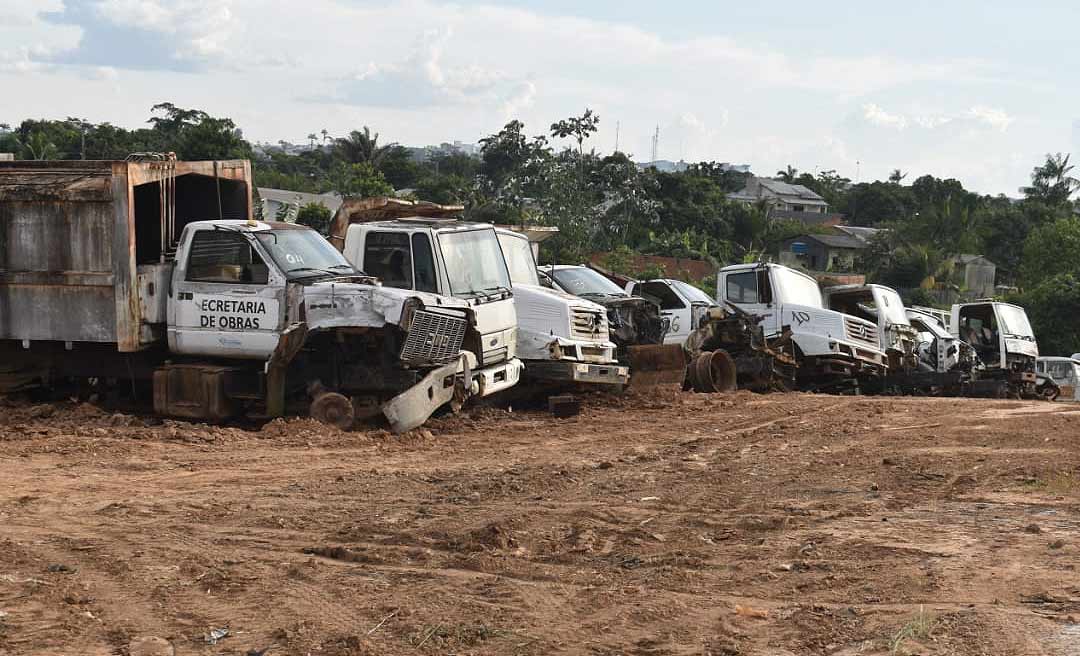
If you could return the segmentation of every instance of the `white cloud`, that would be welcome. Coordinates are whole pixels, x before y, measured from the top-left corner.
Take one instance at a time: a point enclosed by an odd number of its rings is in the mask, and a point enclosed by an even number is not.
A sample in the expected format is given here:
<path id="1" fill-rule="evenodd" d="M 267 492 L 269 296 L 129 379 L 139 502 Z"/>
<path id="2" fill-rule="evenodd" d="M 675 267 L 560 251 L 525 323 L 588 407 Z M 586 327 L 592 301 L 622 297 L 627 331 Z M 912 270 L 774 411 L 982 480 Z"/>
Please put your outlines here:
<path id="1" fill-rule="evenodd" d="M 901 113 L 891 113 L 875 103 L 867 103 L 861 107 L 861 118 L 870 125 L 902 131 L 910 127 L 934 130 L 947 126 L 987 127 L 1004 133 L 1015 119 L 1003 110 L 979 105 L 958 113 L 908 115 Z"/>
<path id="2" fill-rule="evenodd" d="M 1009 115 L 1002 109 L 993 108 L 982 106 L 975 106 L 968 110 L 964 116 L 982 123 L 1002 132 L 1005 132 L 1015 119 Z"/>
<path id="3" fill-rule="evenodd" d="M 879 106 L 873 103 L 868 103 L 862 106 L 862 117 L 869 123 L 876 126 L 884 127 L 893 129 L 902 130 L 906 128 L 908 124 L 908 119 L 903 115 L 889 113 Z"/>
<path id="4" fill-rule="evenodd" d="M 215 57 L 224 57 L 230 54 L 229 44 L 236 34 L 238 26 L 231 8 L 232 0 L 100 0 L 93 6 L 96 14 L 114 25 L 157 33 L 175 39 L 174 56 L 181 60 L 204 60 Z"/>

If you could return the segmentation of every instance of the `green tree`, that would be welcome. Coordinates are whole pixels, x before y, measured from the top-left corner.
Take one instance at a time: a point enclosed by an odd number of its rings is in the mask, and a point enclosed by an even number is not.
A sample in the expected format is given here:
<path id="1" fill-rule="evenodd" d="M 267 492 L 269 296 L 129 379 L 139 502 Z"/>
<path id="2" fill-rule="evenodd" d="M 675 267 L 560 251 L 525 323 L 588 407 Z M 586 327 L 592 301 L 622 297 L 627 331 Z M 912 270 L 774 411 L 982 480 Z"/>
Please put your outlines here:
<path id="1" fill-rule="evenodd" d="M 1075 318 L 1080 315 L 1080 278 L 1071 273 L 1059 273 L 1043 279 L 1037 284 L 1012 300 L 1024 307 L 1031 321 L 1041 352 L 1045 354 L 1068 355 L 1080 351 L 1080 323 Z"/>
<path id="2" fill-rule="evenodd" d="M 21 141 L 22 155 L 24 159 L 38 160 L 44 160 L 57 159 L 59 155 L 59 151 L 55 143 L 49 140 L 46 134 L 41 131 L 35 131 L 26 139 Z"/>
<path id="3" fill-rule="evenodd" d="M 777 171 L 776 177 L 785 182 L 793 184 L 798 176 L 798 170 L 789 164 L 784 170 Z"/>
<path id="4" fill-rule="evenodd" d="M 392 195 L 394 190 L 379 171 L 370 163 L 366 162 L 347 164 L 343 162 L 338 162 L 331 171 L 329 176 L 332 190 L 340 196 L 369 197 Z"/>
<path id="5" fill-rule="evenodd" d="M 1024 243 L 1021 273 L 1021 281 L 1026 285 L 1034 285 L 1043 279 L 1061 274 L 1073 274 L 1080 278 L 1080 259 L 1077 255 L 1080 251 L 1080 218 L 1073 216 L 1034 228 Z"/>
<path id="6" fill-rule="evenodd" d="M 601 118 L 597 116 L 587 106 L 584 113 L 579 117 L 572 117 L 551 123 L 551 136 L 564 139 L 570 137 L 578 143 L 579 178 L 584 176 L 584 148 L 585 140 L 596 133 Z"/>
<path id="7" fill-rule="evenodd" d="M 1044 164 L 1034 169 L 1031 177 L 1032 185 L 1024 188 L 1023 191 L 1027 199 L 1043 202 L 1051 206 L 1060 206 L 1068 204 L 1072 196 L 1080 186 L 1080 180 L 1070 175 L 1074 167 L 1070 163 L 1070 155 L 1057 154 L 1048 154 Z"/>
<path id="8" fill-rule="evenodd" d="M 367 163 L 377 168 L 380 164 L 398 144 L 394 143 L 378 145 L 379 133 L 373 134 L 368 126 L 363 126 L 362 130 L 353 130 L 346 137 L 334 139 L 334 148 L 338 155 L 348 163 Z"/>
<path id="9" fill-rule="evenodd" d="M 312 202 L 302 205 L 299 209 L 296 216 L 296 223 L 307 226 L 319 232 L 320 234 L 327 235 L 329 231 L 332 218 L 332 215 L 329 209 L 321 203 Z"/>

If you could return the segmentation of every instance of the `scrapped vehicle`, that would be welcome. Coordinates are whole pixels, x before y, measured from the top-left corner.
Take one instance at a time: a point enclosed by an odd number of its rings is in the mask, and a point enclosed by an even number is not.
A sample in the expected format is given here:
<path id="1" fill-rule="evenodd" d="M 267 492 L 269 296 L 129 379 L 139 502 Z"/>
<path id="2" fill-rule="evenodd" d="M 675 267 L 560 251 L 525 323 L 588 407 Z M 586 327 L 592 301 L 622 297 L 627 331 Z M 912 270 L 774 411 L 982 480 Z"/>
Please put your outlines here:
<path id="1" fill-rule="evenodd" d="M 995 388 L 992 396 L 1026 397 L 1035 398 L 1046 384 L 1046 380 L 1040 383 L 1036 374 L 1036 360 L 1039 355 L 1037 342 L 1024 309 L 1016 305 L 993 301 L 979 301 L 970 303 L 952 305 L 950 333 L 972 346 L 985 366 L 979 374 L 979 386 Z"/>
<path id="2" fill-rule="evenodd" d="M 668 321 L 669 329 L 665 337 L 665 344 L 684 344 L 691 333 L 697 329 L 710 309 L 718 306 L 715 300 L 706 293 L 690 284 L 677 279 L 652 279 L 628 282 L 624 290 L 632 296 L 639 296 L 656 304 L 660 309 L 661 315 Z"/>
<path id="3" fill-rule="evenodd" d="M 808 390 L 833 391 L 853 390 L 884 375 L 887 369 L 886 356 L 879 343 L 877 326 L 872 322 L 825 308 L 819 285 L 812 277 L 785 266 L 769 263 L 756 263 L 725 266 L 718 274 L 717 300 L 734 305 L 749 314 L 761 317 L 760 324 L 766 339 L 776 339 L 789 331 L 793 355 L 798 366 L 796 374 L 798 386 Z"/>
<path id="4" fill-rule="evenodd" d="M 379 279 L 384 286 L 410 292 L 428 294 L 450 307 L 463 303 L 469 310 L 470 330 L 461 343 L 471 380 L 470 394 L 483 398 L 512 387 L 521 377 L 523 365 L 517 355 L 517 321 L 509 272 L 496 233 L 490 224 L 471 223 L 433 215 L 447 207 L 385 198 L 345 199 L 333 219 L 331 239 L 340 245 L 345 259 L 362 271 Z M 432 331 L 433 340 L 441 327 L 438 317 L 424 315 L 423 329 Z"/>
<path id="5" fill-rule="evenodd" d="M 729 302 L 726 307 L 715 306 L 708 308 L 698 324 L 698 328 L 687 337 L 685 345 L 689 360 L 685 387 L 698 392 L 724 392 L 736 389 L 746 389 L 759 392 L 776 391 L 787 391 L 795 388 L 798 365 L 795 355 L 790 328 L 786 327 L 777 335 L 767 336 L 762 326 L 765 316 L 752 314 Z"/>
<path id="6" fill-rule="evenodd" d="M 477 339 L 474 310 L 467 302 L 418 291 L 389 288 L 355 268 L 315 231 L 291 224 L 251 220 L 250 164 L 245 161 L 179 162 L 164 155 L 142 161 L 0 162 L 0 362 L 4 362 L 3 388 L 46 387 L 55 391 L 82 390 L 105 396 L 130 391 L 163 415 L 215 422 L 241 416 L 270 417 L 305 411 L 324 421 L 347 429 L 359 414 L 383 412 L 395 432 L 417 427 L 441 406 L 460 404 L 473 392 L 468 384 L 471 361 L 462 354 L 462 343 Z"/>
<path id="7" fill-rule="evenodd" d="M 1043 396 L 1049 400 L 1066 401 L 1080 401 L 1080 359 L 1073 357 L 1040 356 L 1036 362 L 1036 375 L 1048 377 L 1055 385 L 1056 389 L 1046 386 Z"/>
<path id="8" fill-rule="evenodd" d="M 983 366 L 976 353 L 970 345 L 950 334 L 938 312 L 931 314 L 922 309 L 907 308 L 906 314 L 911 325 L 917 332 L 918 381 L 917 389 L 922 392 L 949 396 L 980 395 L 975 377 Z"/>
<path id="9" fill-rule="evenodd" d="M 538 273 L 542 285 L 597 303 L 606 309 L 611 339 L 616 345 L 616 356 L 619 362 L 630 366 L 631 384 L 638 387 L 653 385 L 682 383 L 685 377 L 686 360 L 682 347 L 678 345 L 665 345 L 665 338 L 670 328 L 668 320 L 661 316 L 658 306 L 641 297 L 632 296 L 595 270 L 584 266 L 562 265 L 550 265 L 539 268 Z"/>
<path id="10" fill-rule="evenodd" d="M 916 349 L 917 332 L 911 325 L 899 294 L 891 288 L 876 284 L 844 285 L 829 287 L 822 291 L 827 307 L 843 314 L 862 318 L 875 324 L 880 348 L 886 353 L 889 376 L 914 372 L 919 364 Z"/>
<path id="11" fill-rule="evenodd" d="M 525 364 L 525 379 L 544 383 L 571 383 L 622 386 L 629 381 L 629 367 L 619 364 L 616 358 L 616 345 L 611 341 L 606 309 L 596 303 L 541 285 L 531 244 L 526 234 L 504 229 L 496 229 L 510 274 L 518 324 L 518 354 Z"/>

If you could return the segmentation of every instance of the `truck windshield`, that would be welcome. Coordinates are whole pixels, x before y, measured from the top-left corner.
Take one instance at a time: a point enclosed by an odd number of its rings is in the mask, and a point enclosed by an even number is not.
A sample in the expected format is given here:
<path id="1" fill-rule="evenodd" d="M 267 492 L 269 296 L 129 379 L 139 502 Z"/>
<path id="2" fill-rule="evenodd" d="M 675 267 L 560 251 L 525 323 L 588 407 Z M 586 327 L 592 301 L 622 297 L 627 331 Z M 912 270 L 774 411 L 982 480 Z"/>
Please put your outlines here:
<path id="1" fill-rule="evenodd" d="M 451 294 L 457 296 L 473 296 L 503 290 L 510 290 L 511 284 L 504 256 L 493 228 L 464 231 L 441 232 L 438 236 L 447 271 Z"/>
<path id="2" fill-rule="evenodd" d="M 1016 306 L 1004 304 L 997 304 L 996 309 L 1001 328 L 1004 333 L 1024 337 L 1034 337 L 1033 331 L 1025 312 L 1022 308 Z"/>
<path id="3" fill-rule="evenodd" d="M 716 305 L 715 301 L 705 292 L 694 286 L 679 280 L 670 280 L 671 284 L 685 297 L 692 303 L 705 303 L 711 305 Z"/>
<path id="4" fill-rule="evenodd" d="M 781 303 L 799 304 L 816 308 L 823 308 L 823 304 L 821 292 L 815 280 L 793 270 L 779 267 L 772 267 L 774 294 Z"/>
<path id="5" fill-rule="evenodd" d="M 611 281 L 595 271 L 585 267 L 571 267 L 552 270 L 551 275 L 561 288 L 571 294 L 584 297 L 595 296 L 627 296 L 626 292 Z"/>
<path id="6" fill-rule="evenodd" d="M 300 229 L 274 230 L 255 232 L 255 236 L 287 278 L 291 279 L 322 275 L 345 275 L 358 273 L 356 269 L 330 243 L 314 230 Z"/>
<path id="7" fill-rule="evenodd" d="M 539 286 L 539 281 L 531 246 L 527 238 L 507 234 L 499 233 L 498 238 L 504 254 L 512 283 L 516 284 Z"/>

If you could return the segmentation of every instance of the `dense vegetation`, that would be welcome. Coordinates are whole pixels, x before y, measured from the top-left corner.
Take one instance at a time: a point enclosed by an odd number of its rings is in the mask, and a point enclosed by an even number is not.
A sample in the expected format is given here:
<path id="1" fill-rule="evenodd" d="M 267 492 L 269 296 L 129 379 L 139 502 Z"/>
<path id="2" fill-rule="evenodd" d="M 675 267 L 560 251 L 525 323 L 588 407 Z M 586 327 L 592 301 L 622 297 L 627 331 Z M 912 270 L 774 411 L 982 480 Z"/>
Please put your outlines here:
<path id="1" fill-rule="evenodd" d="M 366 126 L 335 139 L 325 131 L 309 134 L 309 149 L 291 154 L 284 147 L 254 148 L 231 120 L 165 103 L 154 106 L 147 127 L 133 130 L 71 118 L 64 121 L 25 120 L 13 129 L 0 124 L 0 150 L 31 159 L 114 159 L 142 151 L 175 152 L 180 159 L 252 158 L 257 186 L 364 196 L 409 189 L 415 197 L 436 202 L 463 204 L 470 219 L 503 223 L 558 225 L 560 236 L 546 243 L 543 259 L 575 262 L 595 252 L 613 252 L 612 263 L 628 262 L 633 253 L 699 258 L 718 264 L 755 259 L 772 252 L 781 240 L 811 230 L 799 223 L 766 220 L 766 208 L 729 201 L 725 195 L 742 187 L 747 176 L 711 162 L 697 163 L 678 173 L 639 168 L 624 152 L 601 156 L 587 146 L 600 121 L 592 111 L 557 121 L 541 134 L 531 134 L 516 120 L 482 140 L 479 156 L 439 151 L 418 162 L 405 147 L 383 141 Z M 1017 288 L 1011 297 L 1028 306 L 1045 352 L 1080 352 L 1080 332 L 1073 318 L 1080 303 L 1080 224 L 1073 197 L 1080 183 L 1072 177 L 1069 157 L 1057 154 L 1035 168 L 1022 200 L 982 195 L 964 189 L 960 181 L 924 175 L 913 179 L 897 169 L 887 180 L 855 184 L 831 170 L 812 175 L 789 166 L 774 176 L 815 190 L 852 225 L 886 228 L 860 264 L 872 280 L 907 289 L 939 289 L 963 285 L 950 264 L 953 254 L 982 254 L 997 264 L 998 283 Z M 298 219 L 322 228 L 329 218 L 316 208 L 303 208 Z"/>

